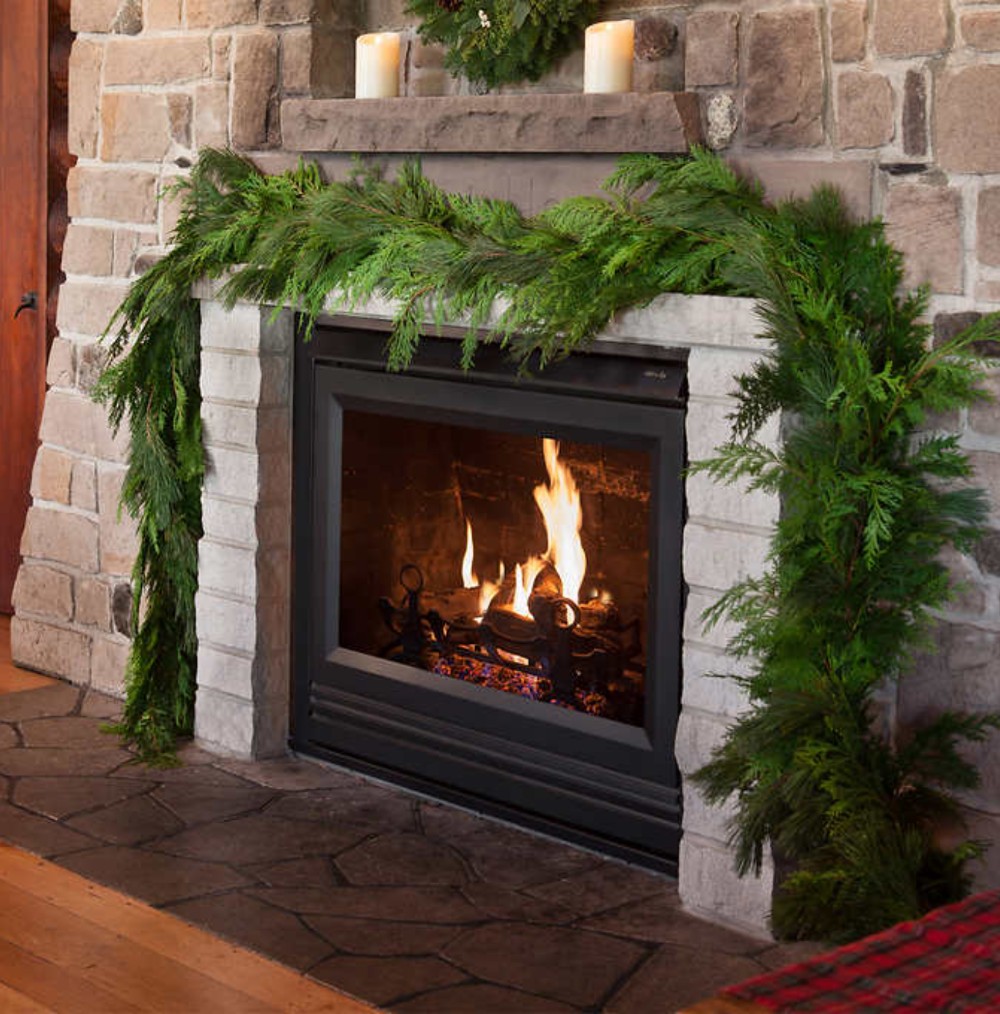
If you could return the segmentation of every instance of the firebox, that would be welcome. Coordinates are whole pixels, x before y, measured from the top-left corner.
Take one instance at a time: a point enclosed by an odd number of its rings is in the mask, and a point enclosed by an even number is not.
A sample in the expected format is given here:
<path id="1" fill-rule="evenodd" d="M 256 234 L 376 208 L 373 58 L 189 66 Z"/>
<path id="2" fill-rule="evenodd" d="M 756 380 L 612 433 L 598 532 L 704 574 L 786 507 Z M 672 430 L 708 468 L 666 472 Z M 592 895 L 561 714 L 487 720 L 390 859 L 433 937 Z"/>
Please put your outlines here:
<path id="1" fill-rule="evenodd" d="M 381 327 L 332 321 L 298 346 L 295 383 L 294 670 L 292 737 L 294 748 L 653 867 L 675 871 L 680 832 L 680 786 L 672 750 L 680 700 L 685 352 L 604 345 L 536 370 L 515 368 L 500 348 L 484 343 L 472 371 L 461 370 L 459 344 L 450 338 L 425 338 L 409 371 L 385 371 Z"/>

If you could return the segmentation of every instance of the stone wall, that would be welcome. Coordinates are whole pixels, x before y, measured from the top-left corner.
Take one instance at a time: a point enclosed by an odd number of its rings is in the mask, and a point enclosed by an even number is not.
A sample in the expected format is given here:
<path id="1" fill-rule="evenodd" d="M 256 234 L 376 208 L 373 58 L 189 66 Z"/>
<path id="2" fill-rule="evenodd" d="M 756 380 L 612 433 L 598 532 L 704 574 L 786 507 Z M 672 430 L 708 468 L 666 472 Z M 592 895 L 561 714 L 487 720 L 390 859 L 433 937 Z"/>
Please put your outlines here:
<path id="1" fill-rule="evenodd" d="M 255 154 L 267 168 L 283 166 L 297 157 L 282 144 L 280 109 L 284 98 L 351 95 L 353 34 L 363 28 L 400 28 L 409 33 L 402 84 L 407 95 L 467 94 L 472 90 L 443 73 L 441 53 L 417 43 L 398 0 L 73 0 L 69 141 L 78 161 L 68 182 L 71 225 L 66 241 L 58 336 L 50 355 L 48 395 L 15 600 L 14 655 L 21 664 L 106 688 L 119 688 L 127 649 L 128 578 L 135 542 L 131 526 L 117 517 L 117 498 L 124 470 L 124 443 L 111 437 L 101 412 L 87 398 L 101 360 L 96 341 L 134 273 L 168 243 L 177 208 L 156 196 L 190 164 L 200 147 L 228 143 Z M 738 166 L 758 174 L 774 197 L 804 192 L 821 179 L 839 184 L 856 213 L 885 215 L 892 238 L 906 254 L 910 281 L 930 284 L 935 335 L 939 341 L 983 311 L 1000 308 L 1000 135 L 994 126 L 1000 98 L 1000 4 L 973 0 L 705 0 L 680 3 L 616 0 L 606 12 L 639 18 L 636 82 L 638 90 L 685 89 L 698 95 L 707 139 Z M 904 722 L 944 705 L 1000 708 L 1000 418 L 994 405 L 937 422 L 959 432 L 993 501 L 992 530 L 974 557 L 951 560 L 964 583 L 941 628 L 942 653 L 921 663 L 898 705 Z M 597 183 L 613 161 L 610 156 L 563 157 L 437 156 L 424 163 L 444 183 L 513 197 L 530 210 Z M 984 787 L 967 797 L 977 833 L 1000 841 L 1000 743 L 995 739 L 975 753 L 986 773 Z M 583 60 L 578 52 L 530 91 L 541 94 L 579 89 Z M 996 849 L 990 877 L 1000 883 L 1000 852 Z M 993 372 L 988 387 L 1000 395 L 1000 372 Z M 323 159 L 334 170 L 346 160 L 339 156 Z"/>

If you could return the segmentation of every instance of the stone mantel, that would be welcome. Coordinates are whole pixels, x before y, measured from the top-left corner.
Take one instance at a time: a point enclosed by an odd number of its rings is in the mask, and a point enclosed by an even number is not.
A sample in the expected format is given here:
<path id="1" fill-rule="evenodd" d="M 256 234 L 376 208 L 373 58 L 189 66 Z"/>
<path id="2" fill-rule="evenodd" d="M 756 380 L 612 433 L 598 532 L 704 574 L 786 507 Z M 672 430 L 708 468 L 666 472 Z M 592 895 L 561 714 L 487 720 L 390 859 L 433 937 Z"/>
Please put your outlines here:
<path id="1" fill-rule="evenodd" d="M 528 94 L 356 100 L 295 98 L 284 101 L 281 112 L 283 142 L 286 150 L 302 152 L 415 153 L 601 153 L 646 152 L 664 154 L 683 153 L 703 140 L 698 98 L 694 93 L 654 92 L 604 95 L 594 94 Z"/>

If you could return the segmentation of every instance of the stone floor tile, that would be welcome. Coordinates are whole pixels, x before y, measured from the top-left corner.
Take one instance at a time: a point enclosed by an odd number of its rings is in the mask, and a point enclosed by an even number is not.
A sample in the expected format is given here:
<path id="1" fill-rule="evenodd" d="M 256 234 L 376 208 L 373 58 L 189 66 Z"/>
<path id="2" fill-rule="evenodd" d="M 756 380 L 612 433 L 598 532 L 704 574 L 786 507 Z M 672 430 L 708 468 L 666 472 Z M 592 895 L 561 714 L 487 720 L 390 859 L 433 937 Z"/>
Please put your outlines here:
<path id="1" fill-rule="evenodd" d="M 191 825 L 226 819 L 240 815 L 258 811 L 274 797 L 270 790 L 248 785 L 237 787 L 224 786 L 198 781 L 176 779 L 157 788 L 154 794 L 158 801 L 164 804 L 186 824 Z M 214 776 L 211 768 L 203 773 L 211 780 Z M 192 769 L 201 773 L 201 769 Z"/>
<path id="2" fill-rule="evenodd" d="M 498 919 L 555 924 L 568 923 L 578 919 L 578 913 L 574 910 L 556 903 L 530 897 L 513 890 L 481 881 L 474 881 L 462 887 L 462 893 L 486 916 Z"/>
<path id="3" fill-rule="evenodd" d="M 183 824 L 167 810 L 157 804 L 148 796 L 141 796 L 111 805 L 95 812 L 76 817 L 67 821 L 69 826 L 112 844 L 130 845 L 176 833 L 183 829 Z"/>
<path id="4" fill-rule="evenodd" d="M 502 886 L 518 889 L 584 873 L 601 865 L 604 860 L 564 844 L 485 820 L 474 830 L 451 837 L 439 825 L 427 831 L 428 837 L 449 843 L 483 879 Z"/>
<path id="5" fill-rule="evenodd" d="M 697 949 L 739 955 L 750 955 L 767 946 L 767 942 L 703 920 L 685 912 L 671 897 L 667 896 L 624 905 L 618 909 L 597 915 L 580 923 L 581 927 L 630 938 Z"/>
<path id="6" fill-rule="evenodd" d="M 197 763 L 192 765 L 181 762 L 177 765 L 164 767 L 146 764 L 136 758 L 134 762 L 114 772 L 114 777 L 128 777 L 151 778 L 164 784 L 180 784 L 186 786 L 201 786 L 244 791 L 253 791 L 272 799 L 275 794 L 264 789 L 252 782 L 229 773 L 213 765 Z"/>
<path id="7" fill-rule="evenodd" d="M 94 847 L 99 844 L 92 838 L 68 828 L 57 822 L 20 809 L 5 802 L 0 802 L 0 837 L 12 844 L 44 857 L 50 858 L 71 852 Z"/>
<path id="8" fill-rule="evenodd" d="M 576 910 L 580 914 L 585 916 L 620 906 L 624 903 L 644 898 L 666 897 L 676 899 L 676 884 L 663 876 L 611 861 L 605 861 L 600 866 L 577 875 L 525 888 L 525 893 L 544 900 L 554 902 Z"/>
<path id="9" fill-rule="evenodd" d="M 155 905 L 162 905 L 250 884 L 249 879 L 222 864 L 197 861 L 142 849 L 114 846 L 71 855 L 60 860 L 60 864 L 84 876 Z"/>
<path id="10" fill-rule="evenodd" d="M 338 949 L 350 954 L 372 956 L 410 956 L 435 955 L 448 943 L 465 930 L 463 926 L 427 923 L 407 923 L 327 916 L 306 916 L 305 922 Z"/>
<path id="11" fill-rule="evenodd" d="M 81 697 L 81 689 L 66 683 L 61 682 L 50 686 L 10 694 L 0 695 L 0 721 L 21 721 L 35 718 L 67 715 L 76 709 Z"/>
<path id="12" fill-rule="evenodd" d="M 147 791 L 152 785 L 148 783 L 119 781 L 97 777 L 33 777 L 20 779 L 13 790 L 13 802 L 22 807 L 51 818 L 60 819 L 99 807 L 104 807 Z"/>
<path id="13" fill-rule="evenodd" d="M 622 988 L 603 1008 L 604 1014 L 650 1014 L 655 1011 L 675 1011 L 710 997 L 724 987 L 762 973 L 762 967 L 748 958 L 704 950 L 693 951 L 667 946 L 661 948 Z"/>
<path id="14" fill-rule="evenodd" d="M 299 970 L 304 970 L 333 955 L 334 949 L 328 942 L 308 928 L 294 915 L 237 892 L 196 899 L 166 906 L 167 910 L 199 926 L 206 927 L 240 945 L 259 952 Z"/>
<path id="15" fill-rule="evenodd" d="M 122 700 L 100 692 L 89 690 L 85 693 L 80 709 L 80 714 L 87 717 L 93 717 L 103 719 L 107 721 L 116 721 L 120 719 L 124 705 Z"/>
<path id="16" fill-rule="evenodd" d="M 324 823 L 335 822 L 347 822 L 382 832 L 393 830 L 410 831 L 415 830 L 413 799 L 404 793 L 357 779 L 346 779 L 342 785 L 332 788 L 289 793 L 271 805 L 267 811 L 270 815 L 287 819 Z"/>
<path id="17" fill-rule="evenodd" d="M 188 769 L 195 767 L 215 766 L 222 758 L 196 745 L 192 739 L 181 739 L 177 745 L 176 755 L 183 769 Z"/>
<path id="18" fill-rule="evenodd" d="M 240 867 L 246 872 L 251 873 L 268 886 L 274 887 L 307 888 L 322 888 L 339 886 L 341 882 L 335 874 L 332 860 L 327 857 L 313 857 L 302 859 L 293 859 L 263 864 L 247 865 Z"/>
<path id="19" fill-rule="evenodd" d="M 349 882 L 358 885 L 461 885 L 469 879 L 464 865 L 447 846 L 430 841 L 421 835 L 411 833 L 385 835 L 363 842 L 339 856 L 336 861 L 337 866 Z"/>
<path id="20" fill-rule="evenodd" d="M 19 745 L 19 741 L 17 733 L 15 729 L 12 725 L 0 724 L 0 750 L 5 750 Z"/>
<path id="21" fill-rule="evenodd" d="M 469 924 L 482 921 L 482 914 L 464 898 L 456 888 L 446 887 L 352 887 L 323 889 L 259 888 L 248 892 L 269 903 L 305 915 L 339 916 L 414 923 Z"/>
<path id="22" fill-rule="evenodd" d="M 333 958 L 310 970 L 310 975 L 335 987 L 379 1005 L 385 1005 L 427 990 L 464 981 L 467 977 L 452 966 L 437 958 L 379 958 L 343 956 Z"/>
<path id="23" fill-rule="evenodd" d="M 409 1014 L 567 1014 L 580 1010 L 576 1007 L 504 987 L 482 983 L 444 987 L 392 1006 L 394 1011 Z"/>
<path id="24" fill-rule="evenodd" d="M 355 827 L 287 821 L 261 814 L 205 825 L 182 832 L 159 843 L 158 849 L 174 855 L 240 864 L 273 862 L 288 858 L 332 854 L 346 849 L 363 837 L 364 832 Z"/>
<path id="25" fill-rule="evenodd" d="M 104 747 L 74 748 L 63 749 L 57 748 L 14 748 L 0 751 L 0 773 L 18 777 L 71 775 L 76 776 L 98 776 L 107 774 L 131 759 L 131 755 L 123 750 L 109 745 Z"/>
<path id="26" fill-rule="evenodd" d="M 222 768 L 269 788 L 289 792 L 336 787 L 360 781 L 360 776 L 335 768 L 314 760 L 305 760 L 295 757 L 289 757 L 260 761 L 249 761 L 219 757 L 216 762 Z"/>
<path id="27" fill-rule="evenodd" d="M 565 927 L 548 927 L 519 923 L 493 923 L 470 930 L 446 947 L 441 954 L 474 977 L 584 1007 L 593 1007 L 646 957 L 646 949 L 631 942 Z"/>
<path id="28" fill-rule="evenodd" d="M 103 719 L 75 716 L 68 716 L 57 718 L 41 718 L 22 721 L 20 725 L 24 743 L 26 747 L 79 748 L 118 748 L 119 744 L 116 736 L 100 731 L 107 725 Z"/>

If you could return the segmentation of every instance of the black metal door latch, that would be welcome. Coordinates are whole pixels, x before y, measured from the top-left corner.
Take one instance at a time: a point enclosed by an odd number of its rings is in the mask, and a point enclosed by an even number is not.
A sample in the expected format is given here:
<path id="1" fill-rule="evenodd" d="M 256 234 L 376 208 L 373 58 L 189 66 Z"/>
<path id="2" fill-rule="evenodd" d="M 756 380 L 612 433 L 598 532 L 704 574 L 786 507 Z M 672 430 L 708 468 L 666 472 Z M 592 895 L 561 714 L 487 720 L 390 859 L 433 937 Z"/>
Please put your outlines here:
<path id="1" fill-rule="evenodd" d="M 36 310 L 38 305 L 38 299 L 37 292 L 30 291 L 23 294 L 18 307 L 13 315 L 15 320 L 24 311 L 29 309 Z"/>

